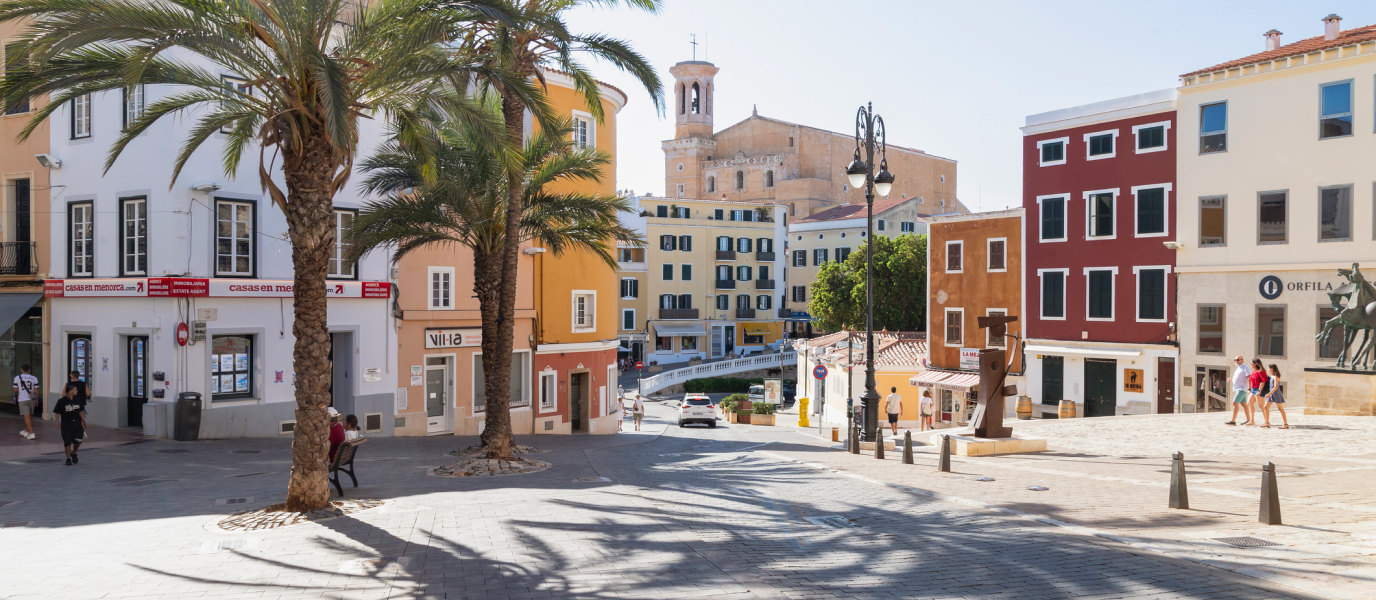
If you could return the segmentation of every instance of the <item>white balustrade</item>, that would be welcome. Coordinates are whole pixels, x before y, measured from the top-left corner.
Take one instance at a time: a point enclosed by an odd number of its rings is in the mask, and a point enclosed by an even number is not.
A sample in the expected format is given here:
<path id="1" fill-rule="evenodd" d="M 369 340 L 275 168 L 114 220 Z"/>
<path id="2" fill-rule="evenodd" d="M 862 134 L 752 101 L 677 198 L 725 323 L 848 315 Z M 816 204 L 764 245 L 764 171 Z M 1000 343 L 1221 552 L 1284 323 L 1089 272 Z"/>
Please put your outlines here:
<path id="1" fill-rule="evenodd" d="M 664 372 L 641 380 L 639 394 L 648 395 L 677 383 L 704 376 L 718 376 L 739 372 L 791 365 L 796 365 L 797 352 L 789 351 L 783 353 L 767 354 L 693 366 Z"/>

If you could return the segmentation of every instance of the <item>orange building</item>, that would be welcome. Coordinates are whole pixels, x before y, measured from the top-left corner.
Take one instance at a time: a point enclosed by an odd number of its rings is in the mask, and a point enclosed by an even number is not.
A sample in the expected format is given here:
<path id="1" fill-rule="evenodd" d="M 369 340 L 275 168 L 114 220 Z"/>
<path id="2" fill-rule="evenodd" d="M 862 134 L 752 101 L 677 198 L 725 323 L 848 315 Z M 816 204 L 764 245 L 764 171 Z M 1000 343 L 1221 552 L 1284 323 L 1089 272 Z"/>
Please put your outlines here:
<path id="1" fill-rule="evenodd" d="M 511 399 L 513 429 L 516 434 L 589 432 L 615 433 L 615 415 L 617 272 L 591 253 L 573 250 L 557 257 L 535 243 L 525 243 L 519 261 Z M 403 259 L 396 270 L 400 386 L 397 397 L 396 435 L 480 434 L 485 420 L 481 359 L 481 321 L 477 299 L 472 296 L 472 254 L 467 248 L 441 247 L 415 252 Z M 575 120 L 575 142 L 600 149 L 613 157 L 600 182 L 570 184 L 571 190 L 615 194 L 616 116 L 629 98 L 620 90 L 602 83 L 603 121 L 593 118 L 568 75 L 549 69 L 544 73 L 550 102 L 561 115 Z M 539 126 L 528 122 L 532 132 Z"/>

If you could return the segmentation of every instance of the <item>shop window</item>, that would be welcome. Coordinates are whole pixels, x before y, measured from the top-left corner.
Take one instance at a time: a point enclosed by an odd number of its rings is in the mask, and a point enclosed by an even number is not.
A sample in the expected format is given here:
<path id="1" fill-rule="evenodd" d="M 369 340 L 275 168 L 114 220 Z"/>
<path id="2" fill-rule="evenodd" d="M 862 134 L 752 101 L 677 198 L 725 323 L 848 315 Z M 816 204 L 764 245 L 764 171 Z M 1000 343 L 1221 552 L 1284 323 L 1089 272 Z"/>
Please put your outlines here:
<path id="1" fill-rule="evenodd" d="M 1223 355 L 1224 349 L 1225 305 L 1198 305 L 1198 322 L 1197 353 L 1202 354 L 1212 354 Z"/>
<path id="2" fill-rule="evenodd" d="M 1258 197 L 1258 244 L 1285 244 L 1288 240 L 1288 193 L 1284 191 L 1260 193 Z"/>
<path id="3" fill-rule="evenodd" d="M 686 337 L 680 337 L 680 351 L 696 351 L 698 346 L 698 337 Z"/>
<path id="4" fill-rule="evenodd" d="M 1208 197 L 1200 199 L 1199 222 L 1199 244 L 1200 248 L 1209 247 L 1226 247 L 1226 197 Z"/>
<path id="5" fill-rule="evenodd" d="M 743 335 L 743 344 L 748 345 L 760 345 L 764 343 L 764 335 L 753 335 L 748 333 Z"/>
<path id="6" fill-rule="evenodd" d="M 1319 242 L 1344 241 L 1349 241 L 1353 240 L 1352 233 L 1353 212 L 1352 203 L 1352 186 L 1347 185 L 1320 188 L 1319 225 Z"/>
<path id="7" fill-rule="evenodd" d="M 1256 355 L 1263 356 L 1281 357 L 1285 356 L 1285 306 L 1258 306 L 1256 324 L 1257 346 Z"/>
<path id="8" fill-rule="evenodd" d="M 672 352 L 673 348 L 672 342 L 673 338 L 668 336 L 656 336 L 656 350 L 659 351 Z"/>
<path id="9" fill-rule="evenodd" d="M 529 378 L 530 369 L 529 364 L 530 353 L 526 351 L 512 353 L 511 363 L 509 407 L 514 408 L 529 407 L 530 399 L 526 384 Z M 473 413 L 485 412 L 487 399 L 485 385 L 485 373 L 482 363 L 482 354 L 476 352 L 473 356 Z"/>
<path id="10" fill-rule="evenodd" d="M 211 377 L 211 401 L 249 398 L 253 397 L 254 336 L 225 335 L 212 337 L 210 373 Z"/>
<path id="11" fill-rule="evenodd" d="M 540 407 L 541 411 L 554 410 L 557 406 L 557 373 L 553 372 L 542 372 L 540 375 Z"/>

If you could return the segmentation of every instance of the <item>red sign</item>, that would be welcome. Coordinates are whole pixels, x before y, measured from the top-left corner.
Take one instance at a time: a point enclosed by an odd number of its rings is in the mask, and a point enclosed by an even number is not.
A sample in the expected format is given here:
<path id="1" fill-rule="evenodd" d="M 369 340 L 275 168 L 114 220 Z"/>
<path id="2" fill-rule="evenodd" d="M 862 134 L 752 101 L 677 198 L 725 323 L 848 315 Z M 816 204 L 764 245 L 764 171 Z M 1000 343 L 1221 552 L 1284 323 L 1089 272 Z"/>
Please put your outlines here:
<path id="1" fill-rule="evenodd" d="M 635 364 L 635 368 L 638 369 L 642 369 L 643 367 L 643 362 L 639 361 L 638 360 Z"/>
<path id="2" fill-rule="evenodd" d="M 294 282 L 289 280 L 279 280 L 183 278 L 126 278 L 122 279 L 88 279 L 44 280 L 45 297 L 251 297 L 292 298 Z M 325 288 L 328 298 L 390 298 L 391 284 L 387 282 L 367 281 L 326 282 Z"/>
<path id="3" fill-rule="evenodd" d="M 178 323 L 176 330 L 176 339 L 179 346 L 185 346 L 189 340 L 189 329 L 187 324 L 183 322 L 184 323 Z"/>

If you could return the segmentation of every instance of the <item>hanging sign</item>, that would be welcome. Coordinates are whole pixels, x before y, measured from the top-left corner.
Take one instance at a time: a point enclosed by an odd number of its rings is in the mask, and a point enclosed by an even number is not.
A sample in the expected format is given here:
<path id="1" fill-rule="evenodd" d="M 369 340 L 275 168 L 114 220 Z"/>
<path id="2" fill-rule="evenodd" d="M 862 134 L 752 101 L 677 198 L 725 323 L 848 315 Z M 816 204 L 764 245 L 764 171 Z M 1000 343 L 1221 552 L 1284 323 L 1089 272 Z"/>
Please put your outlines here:
<path id="1" fill-rule="evenodd" d="M 960 348 L 959 369 L 965 369 L 978 370 L 980 366 L 980 358 L 979 360 L 980 349 L 976 348 Z"/>
<path id="2" fill-rule="evenodd" d="M 1124 392 L 1135 392 L 1140 393 L 1144 391 L 1144 374 L 1142 369 L 1124 369 Z"/>

